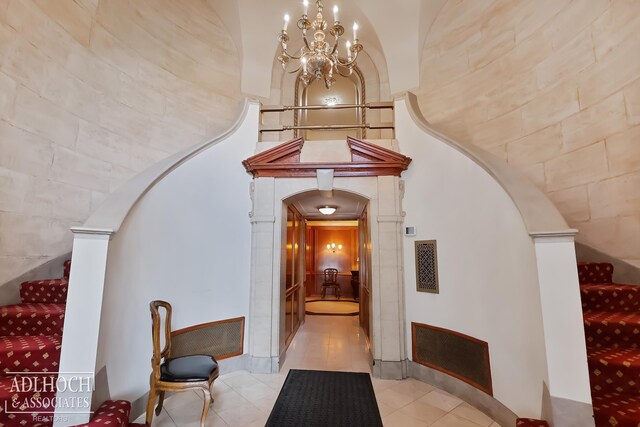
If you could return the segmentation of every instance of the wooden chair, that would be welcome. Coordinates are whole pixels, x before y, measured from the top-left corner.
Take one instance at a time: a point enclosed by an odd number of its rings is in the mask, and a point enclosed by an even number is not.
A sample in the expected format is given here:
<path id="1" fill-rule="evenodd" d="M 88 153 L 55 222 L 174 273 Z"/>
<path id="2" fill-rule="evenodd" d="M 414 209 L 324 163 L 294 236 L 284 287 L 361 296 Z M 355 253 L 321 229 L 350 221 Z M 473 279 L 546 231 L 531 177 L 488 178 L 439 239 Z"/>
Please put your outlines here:
<path id="1" fill-rule="evenodd" d="M 202 389 L 204 396 L 204 403 L 201 417 L 200 426 L 204 427 L 205 420 L 210 406 L 213 402 L 210 389 L 213 383 L 219 374 L 218 365 L 214 357 L 207 355 L 193 355 L 171 358 L 171 321 L 172 307 L 168 302 L 157 300 L 150 303 L 152 323 L 153 356 L 151 361 L 152 369 L 150 380 L 150 389 L 146 413 L 146 426 L 151 427 L 156 399 L 159 395 L 159 402 L 155 412 L 158 416 L 162 409 L 165 392 L 180 392 L 195 389 Z M 160 351 L 161 341 L 161 318 L 159 308 L 165 308 L 164 337 L 165 342 L 164 348 Z"/>
<path id="2" fill-rule="evenodd" d="M 322 294 L 322 298 L 325 299 L 327 289 L 333 288 L 335 296 L 339 299 L 341 295 L 340 290 L 340 286 L 337 281 L 338 277 L 338 270 L 334 268 L 326 268 L 323 272 Z"/>

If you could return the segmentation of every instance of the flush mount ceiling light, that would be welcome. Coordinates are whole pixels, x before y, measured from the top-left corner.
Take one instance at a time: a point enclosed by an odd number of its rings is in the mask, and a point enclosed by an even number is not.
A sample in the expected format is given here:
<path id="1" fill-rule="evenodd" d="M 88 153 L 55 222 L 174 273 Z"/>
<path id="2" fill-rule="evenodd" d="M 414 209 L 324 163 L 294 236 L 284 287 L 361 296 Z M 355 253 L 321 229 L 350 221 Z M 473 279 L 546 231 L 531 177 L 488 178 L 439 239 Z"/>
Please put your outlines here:
<path id="1" fill-rule="evenodd" d="M 335 207 L 328 206 L 324 206 L 317 209 L 324 215 L 331 215 L 338 209 Z"/>
<path id="2" fill-rule="evenodd" d="M 345 31 L 338 18 L 338 6 L 333 7 L 333 24 L 329 29 L 329 24 L 323 15 L 323 4 L 321 0 L 315 0 L 317 12 L 314 18 L 308 15 L 309 0 L 303 0 L 303 16 L 298 20 L 296 26 L 302 33 L 304 44 L 302 48 L 297 52 L 290 53 L 287 49 L 289 40 L 287 30 L 290 19 L 288 13 L 284 17 L 284 29 L 277 35 L 281 46 L 281 53 L 278 57 L 283 69 L 287 70 L 289 62 L 297 63 L 297 68 L 289 73 L 296 73 L 301 70 L 301 79 L 306 87 L 315 80 L 323 81 L 326 87 L 330 88 L 335 81 L 334 75 L 340 75 L 346 77 L 352 74 L 359 53 L 363 48 L 357 37 L 358 27 L 357 23 L 353 23 L 353 41 L 346 41 L 345 46 L 346 55 L 340 55 L 339 40 Z M 326 40 L 326 31 L 334 38 L 333 43 Z M 311 41 L 308 32 L 313 36 Z"/>

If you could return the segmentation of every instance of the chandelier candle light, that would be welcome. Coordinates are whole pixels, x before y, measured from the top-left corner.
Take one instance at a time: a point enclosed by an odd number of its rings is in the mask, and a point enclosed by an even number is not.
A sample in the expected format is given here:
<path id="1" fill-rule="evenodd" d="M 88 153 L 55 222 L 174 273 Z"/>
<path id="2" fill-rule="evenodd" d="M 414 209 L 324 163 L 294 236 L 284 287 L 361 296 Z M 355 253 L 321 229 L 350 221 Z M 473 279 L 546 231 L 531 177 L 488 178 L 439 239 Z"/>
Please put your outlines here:
<path id="1" fill-rule="evenodd" d="M 284 70 L 286 71 L 291 60 L 300 62 L 298 67 L 289 73 L 296 73 L 302 70 L 301 79 L 306 87 L 315 80 L 322 80 L 328 89 L 335 82 L 334 73 L 347 78 L 351 75 L 359 53 L 364 48 L 359 42 L 357 36 L 358 27 L 357 23 L 353 23 L 353 41 L 346 41 L 346 58 L 339 55 L 339 42 L 345 31 L 339 20 L 339 11 L 338 6 L 333 6 L 333 14 L 334 22 L 328 33 L 335 38 L 332 45 L 325 40 L 328 24 L 323 15 L 323 7 L 322 0 L 316 0 L 317 15 L 314 21 L 310 21 L 308 17 L 308 0 L 304 0 L 302 17 L 297 21 L 297 27 L 302 32 L 304 43 L 303 47 L 293 55 L 287 51 L 287 45 L 290 39 L 287 31 L 290 18 L 286 13 L 284 17 L 284 26 L 278 37 L 282 50 L 278 58 Z M 313 29 L 313 40 L 309 41 L 307 32 Z"/>

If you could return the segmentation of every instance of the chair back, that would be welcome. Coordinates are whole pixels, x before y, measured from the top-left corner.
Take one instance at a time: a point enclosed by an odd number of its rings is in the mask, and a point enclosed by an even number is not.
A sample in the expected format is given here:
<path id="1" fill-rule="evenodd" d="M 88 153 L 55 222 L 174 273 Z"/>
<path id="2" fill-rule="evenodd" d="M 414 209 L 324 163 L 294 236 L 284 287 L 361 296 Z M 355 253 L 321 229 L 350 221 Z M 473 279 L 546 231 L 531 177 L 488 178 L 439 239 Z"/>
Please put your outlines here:
<path id="1" fill-rule="evenodd" d="M 152 375 L 158 380 L 160 377 L 160 366 L 163 359 L 170 357 L 171 349 L 171 320 L 172 308 L 169 302 L 159 300 L 155 300 L 150 303 L 150 307 L 152 322 L 152 340 L 153 346 L 152 367 L 153 371 Z M 160 308 L 165 310 L 164 328 L 162 328 L 162 317 L 160 312 Z M 164 329 L 164 346 L 161 351 L 161 329 Z"/>
<path id="2" fill-rule="evenodd" d="M 338 270 L 334 268 L 325 268 L 323 272 L 323 281 L 325 284 L 328 283 L 337 283 Z"/>

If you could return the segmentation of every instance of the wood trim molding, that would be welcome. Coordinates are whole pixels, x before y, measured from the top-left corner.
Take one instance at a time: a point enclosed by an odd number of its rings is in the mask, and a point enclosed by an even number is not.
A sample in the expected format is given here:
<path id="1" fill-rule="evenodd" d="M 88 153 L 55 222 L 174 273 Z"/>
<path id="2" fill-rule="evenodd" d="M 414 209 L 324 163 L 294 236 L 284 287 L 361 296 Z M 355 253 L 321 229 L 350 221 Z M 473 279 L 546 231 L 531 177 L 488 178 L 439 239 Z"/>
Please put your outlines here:
<path id="1" fill-rule="evenodd" d="M 491 396 L 493 396 L 493 388 L 488 343 L 476 338 L 456 331 L 416 322 L 411 322 L 412 340 L 412 356 L 413 362 L 420 364 L 444 373 L 460 380 L 486 393 Z M 416 330 L 418 328 L 422 328 L 434 330 L 447 333 L 453 335 L 475 342 L 483 347 L 486 363 L 485 369 L 488 373 L 488 388 L 475 382 L 464 376 L 437 365 L 428 362 L 419 358 L 417 353 Z"/>
<path id="2" fill-rule="evenodd" d="M 334 169 L 334 177 L 400 176 L 408 167 L 412 159 L 401 154 L 362 140 L 351 137 L 346 138 L 351 152 L 351 162 L 329 162 L 325 163 L 317 162 L 300 163 L 300 154 L 304 142 L 303 138 L 299 137 L 248 158 L 242 162 L 247 172 L 252 174 L 254 178 L 265 177 L 287 178 L 316 177 L 318 169 Z"/>

